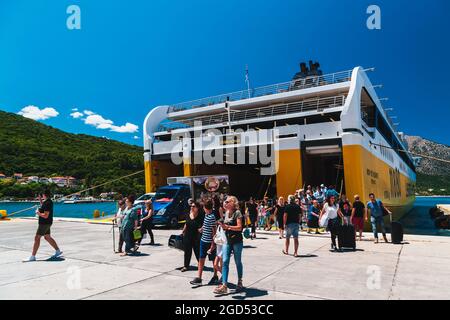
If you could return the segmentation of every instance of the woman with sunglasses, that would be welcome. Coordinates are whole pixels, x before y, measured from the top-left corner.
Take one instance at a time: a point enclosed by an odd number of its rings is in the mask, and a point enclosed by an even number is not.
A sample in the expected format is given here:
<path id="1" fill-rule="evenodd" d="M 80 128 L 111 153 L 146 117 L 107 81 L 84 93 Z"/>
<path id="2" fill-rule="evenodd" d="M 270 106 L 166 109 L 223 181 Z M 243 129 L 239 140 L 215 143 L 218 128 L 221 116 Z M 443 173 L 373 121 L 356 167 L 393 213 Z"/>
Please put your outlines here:
<path id="1" fill-rule="evenodd" d="M 219 223 L 225 232 L 227 237 L 227 243 L 223 245 L 222 253 L 223 257 L 222 278 L 222 285 L 219 285 L 214 291 L 215 294 L 222 295 L 228 293 L 228 285 L 229 265 L 231 256 L 231 252 L 233 252 L 238 274 L 238 283 L 236 288 L 236 292 L 243 290 L 242 276 L 243 276 L 242 252 L 243 248 L 243 238 L 242 234 L 243 222 L 243 216 L 239 208 L 239 204 L 237 198 L 233 196 L 228 196 L 224 203 L 225 212 L 223 221 L 219 221 Z"/>
<path id="2" fill-rule="evenodd" d="M 149 235 L 151 240 L 150 241 L 150 245 L 154 245 L 155 244 L 154 239 L 154 235 L 152 231 L 153 227 L 153 205 L 152 200 L 147 200 L 145 203 L 145 208 L 142 215 L 141 224 L 141 228 L 142 236 L 144 236 L 147 232 Z M 140 240 L 139 243 L 140 245 Z"/>
<path id="3" fill-rule="evenodd" d="M 191 260 L 192 250 L 198 262 L 199 260 L 200 238 L 201 234 L 201 230 L 203 223 L 203 218 L 204 218 L 202 206 L 199 202 L 192 202 L 190 205 L 190 212 L 186 219 L 186 222 L 183 229 L 184 259 L 184 265 L 181 269 L 181 272 L 185 272 L 189 269 Z"/>
<path id="4" fill-rule="evenodd" d="M 340 219 L 342 219 L 343 215 L 336 201 L 336 197 L 332 194 L 327 200 L 320 214 L 319 221 L 321 221 L 323 215 L 326 214 L 328 218 L 327 230 L 329 230 L 331 234 L 331 250 L 337 251 L 336 238 L 338 234 L 340 223 Z"/>

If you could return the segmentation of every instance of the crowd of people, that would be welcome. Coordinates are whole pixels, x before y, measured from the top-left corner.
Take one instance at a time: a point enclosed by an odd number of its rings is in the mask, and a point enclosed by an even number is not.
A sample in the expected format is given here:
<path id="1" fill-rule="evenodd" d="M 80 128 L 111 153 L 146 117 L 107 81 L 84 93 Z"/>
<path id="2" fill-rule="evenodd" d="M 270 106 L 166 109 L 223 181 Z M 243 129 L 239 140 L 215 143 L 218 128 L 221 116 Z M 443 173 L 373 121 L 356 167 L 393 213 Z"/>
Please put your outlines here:
<path id="1" fill-rule="evenodd" d="M 314 232 L 318 234 L 329 231 L 331 238 L 331 250 L 338 251 L 342 250 L 337 242 L 340 225 L 354 225 L 355 240 L 361 240 L 365 221 L 368 221 L 369 213 L 374 235 L 374 242 L 378 244 L 378 231 L 380 227 L 385 242 L 388 242 L 384 224 L 383 215 L 390 212 L 374 194 L 369 195 L 370 201 L 365 205 L 361 200 L 359 195 L 355 195 L 352 203 L 343 193 L 339 194 L 334 186 L 327 187 L 321 185 L 314 188 L 310 186 L 296 191 L 286 199 L 282 197 L 271 199 L 265 196 L 261 201 L 251 198 L 247 201 L 239 201 L 236 197 L 229 195 L 215 195 L 197 200 L 188 200 L 190 210 L 186 217 L 182 231 L 184 258 L 183 265 L 178 269 L 182 272 L 189 271 L 193 252 L 198 263 L 196 276 L 190 283 L 195 287 L 203 284 L 203 272 L 207 259 L 211 262 L 214 270 L 212 278 L 208 281 L 208 285 L 215 285 L 214 294 L 227 294 L 229 286 L 229 279 L 230 262 L 232 255 L 237 269 L 237 292 L 243 290 L 243 268 L 242 257 L 244 237 L 254 240 L 257 236 L 257 230 L 277 230 L 279 239 L 285 239 L 282 253 L 288 256 L 292 237 L 294 243 L 293 256 L 299 257 L 299 233 L 302 229 L 308 233 Z M 144 234 L 149 234 L 151 245 L 155 243 L 152 229 L 153 205 L 151 200 L 146 201 L 144 207 L 140 210 L 133 206 L 134 197 L 130 196 L 119 202 L 119 209 L 115 217 L 120 232 L 118 253 L 124 256 L 137 254 Z"/>
<path id="2" fill-rule="evenodd" d="M 336 251 L 342 250 L 336 240 L 339 236 L 339 227 L 345 225 L 354 226 L 354 237 L 362 240 L 364 222 L 368 221 L 369 213 L 374 237 L 374 242 L 378 244 L 378 232 L 380 228 L 385 242 L 388 242 L 383 217 L 391 213 L 373 193 L 369 194 L 370 201 L 365 205 L 361 200 L 359 195 L 355 195 L 352 203 L 343 193 L 339 194 L 333 186 L 326 187 L 322 185 L 314 188 L 308 185 L 305 189 L 297 190 L 286 198 L 271 199 L 264 197 L 261 201 L 251 198 L 247 201 L 240 201 L 233 195 L 214 195 L 197 200 L 191 199 L 188 202 L 190 210 L 186 217 L 182 232 L 182 248 L 184 252 L 184 265 L 178 269 L 182 272 L 189 270 L 193 252 L 198 263 L 197 275 L 190 283 L 195 286 L 202 285 L 203 270 L 207 259 L 212 262 L 214 273 L 207 285 L 215 285 L 214 293 L 219 295 L 228 294 L 230 262 L 232 256 L 238 272 L 236 292 L 243 290 L 243 267 L 242 258 L 244 238 L 256 239 L 257 230 L 277 230 L 279 239 L 285 239 L 282 254 L 289 255 L 290 239 L 294 240 L 294 257 L 298 256 L 300 230 L 313 231 L 320 233 L 326 230 L 331 234 L 331 250 Z M 135 205 L 135 196 L 129 196 L 118 202 L 119 208 L 113 220 L 119 228 L 119 240 L 117 252 L 124 256 L 137 254 L 144 237 L 147 233 L 150 239 L 149 245 L 154 245 L 153 220 L 154 213 L 152 200 L 148 200 L 143 205 Z M 53 218 L 53 205 L 49 192 L 43 192 L 40 207 L 35 211 L 39 218 L 32 254 L 25 262 L 37 261 L 35 257 L 40 245 L 41 236 L 55 249 L 54 259 L 60 257 L 62 252 L 50 234 Z"/>

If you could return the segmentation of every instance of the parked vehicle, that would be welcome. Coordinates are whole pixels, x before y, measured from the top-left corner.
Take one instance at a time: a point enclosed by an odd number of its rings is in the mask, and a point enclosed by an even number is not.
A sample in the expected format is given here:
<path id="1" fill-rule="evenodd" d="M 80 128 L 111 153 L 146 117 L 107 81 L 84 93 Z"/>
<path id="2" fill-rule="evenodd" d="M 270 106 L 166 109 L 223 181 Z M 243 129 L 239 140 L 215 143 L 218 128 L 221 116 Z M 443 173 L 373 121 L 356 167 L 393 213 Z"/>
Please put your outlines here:
<path id="1" fill-rule="evenodd" d="M 171 177 L 167 178 L 167 185 L 159 188 L 153 198 L 153 205 L 154 211 L 153 224 L 158 225 L 164 225 L 176 228 L 180 222 L 185 220 L 186 216 L 189 212 L 189 208 L 188 201 L 190 198 L 195 199 L 199 199 L 210 193 L 220 193 L 229 194 L 229 177 L 224 175 L 208 176 L 178 177 Z"/>
<path id="2" fill-rule="evenodd" d="M 135 200 L 135 204 L 141 203 L 145 203 L 145 201 L 152 199 L 155 195 L 157 193 L 151 192 L 153 193 L 147 193 L 142 195 Z"/>

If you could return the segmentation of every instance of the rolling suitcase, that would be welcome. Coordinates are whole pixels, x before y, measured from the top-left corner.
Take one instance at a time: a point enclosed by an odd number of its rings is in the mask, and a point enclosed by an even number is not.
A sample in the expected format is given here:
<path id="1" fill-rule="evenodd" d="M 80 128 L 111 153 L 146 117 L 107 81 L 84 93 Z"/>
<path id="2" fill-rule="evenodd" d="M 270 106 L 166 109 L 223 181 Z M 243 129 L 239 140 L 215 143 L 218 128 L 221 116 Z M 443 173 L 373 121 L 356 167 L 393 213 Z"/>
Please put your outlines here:
<path id="1" fill-rule="evenodd" d="M 338 243 L 339 249 L 348 248 L 352 248 L 350 249 L 356 250 L 356 248 L 355 229 L 353 225 L 348 224 L 344 224 L 339 227 L 338 238 Z"/>
<path id="2" fill-rule="evenodd" d="M 391 233 L 392 243 L 395 244 L 401 244 L 403 241 L 403 227 L 401 223 L 399 222 L 391 222 Z"/>
<path id="3" fill-rule="evenodd" d="M 184 251 L 183 239 L 183 235 L 171 235 L 168 242 L 168 246 L 173 248 L 176 249 Z"/>

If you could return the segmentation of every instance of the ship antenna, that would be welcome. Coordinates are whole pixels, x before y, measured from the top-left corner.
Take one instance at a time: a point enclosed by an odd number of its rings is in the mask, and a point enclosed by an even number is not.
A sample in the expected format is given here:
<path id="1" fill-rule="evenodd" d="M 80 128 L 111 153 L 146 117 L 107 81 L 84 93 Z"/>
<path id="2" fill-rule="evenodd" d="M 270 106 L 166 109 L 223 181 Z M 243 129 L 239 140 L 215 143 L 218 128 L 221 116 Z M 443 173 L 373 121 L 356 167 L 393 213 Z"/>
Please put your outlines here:
<path id="1" fill-rule="evenodd" d="M 246 64 L 245 77 L 245 81 L 247 85 L 248 97 L 249 98 L 251 98 L 250 86 L 249 73 L 248 68 L 248 64 Z"/>

